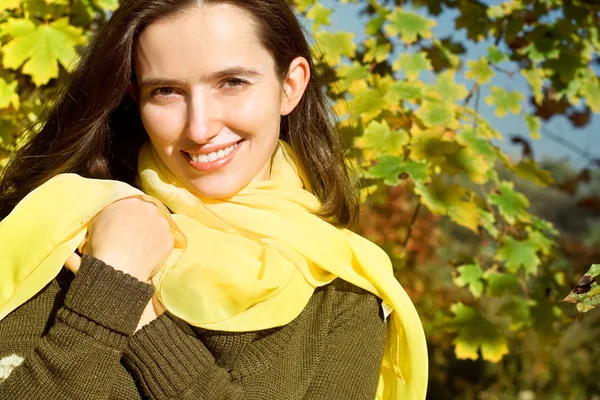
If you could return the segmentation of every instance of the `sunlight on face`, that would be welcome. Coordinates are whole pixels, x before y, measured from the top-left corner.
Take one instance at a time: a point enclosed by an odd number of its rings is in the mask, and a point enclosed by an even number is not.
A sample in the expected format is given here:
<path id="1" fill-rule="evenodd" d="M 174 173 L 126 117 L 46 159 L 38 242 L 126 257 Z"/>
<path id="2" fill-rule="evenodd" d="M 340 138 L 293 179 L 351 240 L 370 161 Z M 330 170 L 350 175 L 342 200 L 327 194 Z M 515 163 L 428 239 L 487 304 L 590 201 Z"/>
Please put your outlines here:
<path id="1" fill-rule="evenodd" d="M 253 20 L 242 10 L 230 4 L 189 9 L 175 17 L 162 20 L 149 25 L 140 35 L 135 55 L 135 70 L 139 92 L 138 97 L 141 117 L 152 144 L 163 162 L 190 190 L 203 197 L 224 198 L 233 195 L 253 180 L 269 179 L 270 161 L 278 140 L 283 97 L 282 86 L 275 73 L 275 64 L 271 55 L 258 40 Z"/>

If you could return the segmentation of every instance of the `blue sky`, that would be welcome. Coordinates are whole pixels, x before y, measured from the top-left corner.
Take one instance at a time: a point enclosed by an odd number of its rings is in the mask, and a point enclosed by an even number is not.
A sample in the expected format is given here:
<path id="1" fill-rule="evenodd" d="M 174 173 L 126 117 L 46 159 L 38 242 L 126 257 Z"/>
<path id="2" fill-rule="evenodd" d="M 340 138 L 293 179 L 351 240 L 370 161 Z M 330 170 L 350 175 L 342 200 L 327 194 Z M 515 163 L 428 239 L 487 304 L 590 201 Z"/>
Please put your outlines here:
<path id="1" fill-rule="evenodd" d="M 528 131 L 522 116 L 509 115 L 501 118 L 495 116 L 491 107 L 487 106 L 483 100 L 489 93 L 489 87 L 492 85 L 504 87 L 521 93 L 528 98 L 531 93 L 526 82 L 520 75 L 516 75 L 510 80 L 503 74 L 497 73 L 490 83 L 483 88 L 480 104 L 480 112 L 492 125 L 506 137 L 505 141 L 495 143 L 511 156 L 518 159 L 520 155 L 520 148 L 510 144 L 509 136 L 513 134 L 519 134 L 528 137 Z M 588 125 L 583 128 L 574 128 L 566 118 L 556 116 L 543 124 L 543 131 L 548 131 L 568 141 L 574 145 L 589 152 L 590 156 L 600 158 L 600 115 L 595 114 Z M 345 30 L 355 34 L 354 40 L 357 44 L 365 38 L 364 26 L 367 19 L 363 16 L 359 16 L 358 11 L 360 7 L 354 4 L 342 4 L 334 0 L 323 0 L 322 5 L 334 8 L 331 18 L 331 27 L 325 28 L 334 31 Z M 454 27 L 454 19 L 458 16 L 456 12 L 446 11 L 435 18 L 437 25 L 433 30 L 437 38 L 451 35 L 455 41 L 459 41 L 465 45 L 466 53 L 461 57 L 464 65 L 466 60 L 475 60 L 487 54 L 487 49 L 492 43 L 491 41 L 474 44 L 466 39 L 465 29 L 456 31 Z M 532 142 L 535 158 L 539 160 L 548 157 L 570 160 L 576 167 L 581 167 L 588 163 L 586 159 L 571 151 L 542 134 L 542 139 Z M 513 71 L 517 67 L 506 62 L 503 67 Z M 467 82 L 459 73 L 456 80 L 463 83 Z M 497 3 L 491 0 L 487 3 Z M 424 13 L 423 9 L 417 12 Z M 467 84 L 467 89 L 472 85 Z"/>

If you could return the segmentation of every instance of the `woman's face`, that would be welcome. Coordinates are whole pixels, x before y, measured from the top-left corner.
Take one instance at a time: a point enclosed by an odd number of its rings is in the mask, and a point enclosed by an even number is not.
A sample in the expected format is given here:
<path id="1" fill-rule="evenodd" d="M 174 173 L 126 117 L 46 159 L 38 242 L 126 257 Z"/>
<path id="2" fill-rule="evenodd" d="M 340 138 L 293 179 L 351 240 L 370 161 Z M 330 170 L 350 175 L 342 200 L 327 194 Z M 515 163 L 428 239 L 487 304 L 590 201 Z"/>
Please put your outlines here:
<path id="1" fill-rule="evenodd" d="M 287 80 L 281 82 L 276 75 L 274 59 L 258 40 L 253 20 L 243 10 L 231 5 L 220 5 L 189 9 L 173 18 L 164 19 L 149 25 L 140 35 L 135 54 L 135 70 L 137 78 L 137 96 L 142 120 L 154 148 L 166 166 L 194 192 L 202 197 L 223 198 L 233 195 L 253 180 L 269 179 L 270 161 L 278 140 L 281 115 L 289 113 L 298 102 L 287 97 Z"/>

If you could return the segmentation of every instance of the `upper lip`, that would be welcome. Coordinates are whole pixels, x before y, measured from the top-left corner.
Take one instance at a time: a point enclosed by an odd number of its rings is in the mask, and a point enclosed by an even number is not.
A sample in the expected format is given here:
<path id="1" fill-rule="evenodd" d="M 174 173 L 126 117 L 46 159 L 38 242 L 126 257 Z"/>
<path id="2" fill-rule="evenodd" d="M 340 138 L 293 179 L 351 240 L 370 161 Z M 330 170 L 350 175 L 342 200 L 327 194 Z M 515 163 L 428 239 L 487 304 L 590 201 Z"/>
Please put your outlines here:
<path id="1" fill-rule="evenodd" d="M 182 150 L 187 153 L 192 154 L 207 154 L 221 150 L 223 150 L 242 140 L 240 139 L 226 143 L 222 144 L 206 145 L 202 146 L 200 149 L 188 150 Z"/>

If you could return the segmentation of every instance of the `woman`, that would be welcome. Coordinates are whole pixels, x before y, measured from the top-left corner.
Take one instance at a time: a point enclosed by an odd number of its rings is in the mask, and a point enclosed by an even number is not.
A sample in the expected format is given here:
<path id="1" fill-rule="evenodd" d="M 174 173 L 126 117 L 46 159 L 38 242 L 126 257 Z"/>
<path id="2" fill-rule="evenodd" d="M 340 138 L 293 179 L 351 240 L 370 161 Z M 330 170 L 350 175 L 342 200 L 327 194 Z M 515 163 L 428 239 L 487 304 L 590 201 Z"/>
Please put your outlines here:
<path id="1" fill-rule="evenodd" d="M 5 270 L 0 291 L 0 399 L 51 398 L 327 399 L 424 398 L 427 357 L 420 323 L 412 305 L 391 274 L 389 261 L 377 247 L 342 228 L 356 220 L 357 204 L 344 164 L 339 141 L 330 124 L 323 98 L 311 70 L 310 53 L 297 19 L 283 0 L 228 1 L 126 0 L 91 44 L 61 97 L 47 116 L 43 129 L 28 145 L 16 152 L 1 181 L 0 260 Z M 36 242 L 28 247 L 24 242 L 34 231 Z M 389 308 L 379 297 L 395 308 L 389 320 Z M 39 209 L 50 204 L 49 213 Z"/>

